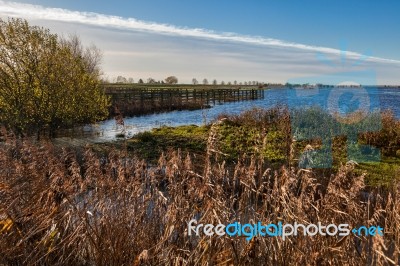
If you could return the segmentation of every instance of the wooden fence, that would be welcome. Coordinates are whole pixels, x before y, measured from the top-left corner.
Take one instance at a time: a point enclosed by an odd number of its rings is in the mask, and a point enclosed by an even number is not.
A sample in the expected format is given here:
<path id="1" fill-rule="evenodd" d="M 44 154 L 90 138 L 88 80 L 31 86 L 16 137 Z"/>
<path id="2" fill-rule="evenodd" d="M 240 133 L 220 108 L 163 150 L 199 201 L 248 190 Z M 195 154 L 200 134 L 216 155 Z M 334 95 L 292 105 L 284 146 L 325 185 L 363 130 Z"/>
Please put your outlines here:
<path id="1" fill-rule="evenodd" d="M 125 115 L 136 115 L 154 112 L 187 109 L 197 109 L 217 104 L 221 104 L 227 102 L 262 99 L 264 98 L 264 88 L 250 87 L 217 87 L 213 88 L 200 86 L 197 89 L 196 86 L 188 87 L 183 87 L 179 86 L 175 87 L 129 87 L 105 86 L 105 93 L 111 97 L 112 106 L 111 115 L 115 115 L 115 112 L 119 112 Z"/>

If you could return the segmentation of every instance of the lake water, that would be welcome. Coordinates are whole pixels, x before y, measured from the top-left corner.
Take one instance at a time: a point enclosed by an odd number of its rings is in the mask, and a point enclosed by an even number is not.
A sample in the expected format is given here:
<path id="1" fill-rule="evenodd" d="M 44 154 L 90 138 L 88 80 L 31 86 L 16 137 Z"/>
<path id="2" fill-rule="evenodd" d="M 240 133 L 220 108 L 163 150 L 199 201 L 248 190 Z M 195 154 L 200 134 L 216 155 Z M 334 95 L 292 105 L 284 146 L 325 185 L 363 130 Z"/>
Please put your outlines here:
<path id="1" fill-rule="evenodd" d="M 209 109 L 189 111 L 177 111 L 126 118 L 124 119 L 126 137 L 161 126 L 197 125 L 201 125 L 214 119 L 221 113 L 236 114 L 255 107 L 268 108 L 278 105 L 285 105 L 291 108 L 296 108 L 304 106 L 319 106 L 326 110 L 343 113 L 351 112 L 358 110 L 377 111 L 391 109 L 394 113 L 396 117 L 400 118 L 400 89 L 394 88 L 378 88 L 368 87 L 366 88 L 323 88 L 305 89 L 285 88 L 269 89 L 265 91 L 265 98 L 257 100 L 226 103 L 221 105 L 216 105 Z M 101 122 L 96 125 L 85 127 L 84 132 L 86 132 L 85 136 L 94 141 L 110 141 L 115 140 L 117 135 L 122 132 L 122 127 L 116 125 L 115 119 L 105 121 Z M 97 132 L 94 137 L 92 132 Z"/>

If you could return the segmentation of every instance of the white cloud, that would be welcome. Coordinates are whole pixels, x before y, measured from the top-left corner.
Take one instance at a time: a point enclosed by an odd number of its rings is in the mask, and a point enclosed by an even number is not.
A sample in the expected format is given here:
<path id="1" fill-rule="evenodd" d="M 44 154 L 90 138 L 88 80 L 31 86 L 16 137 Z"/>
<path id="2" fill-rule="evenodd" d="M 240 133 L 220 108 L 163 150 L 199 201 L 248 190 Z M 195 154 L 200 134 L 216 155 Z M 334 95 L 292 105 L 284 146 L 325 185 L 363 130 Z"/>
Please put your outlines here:
<path id="1" fill-rule="evenodd" d="M 119 28 L 128 30 L 152 32 L 162 34 L 189 37 L 203 38 L 208 39 L 215 40 L 239 42 L 249 44 L 272 46 L 301 49 L 316 52 L 339 55 L 341 51 L 336 49 L 324 47 L 312 46 L 296 43 L 287 42 L 275 39 L 256 36 L 249 36 L 223 32 L 221 33 L 199 28 L 187 28 L 164 24 L 143 21 L 132 18 L 124 18 L 116 16 L 105 15 L 91 12 L 82 12 L 74 11 L 58 8 L 48 8 L 43 6 L 4 1 L 0 1 L 0 12 L 12 16 L 20 16 L 50 20 L 69 22 L 75 22 L 104 27 Z M 376 57 L 368 58 L 375 61 L 400 63 L 400 61 Z M 348 57 L 357 59 L 363 55 L 353 52 L 347 52 Z"/>
<path id="2" fill-rule="evenodd" d="M 57 8 L 50 8 L 34 5 L 4 1 L 0 1 L 0 16 L 22 17 L 44 26 L 54 29 L 59 33 L 75 32 L 88 42 L 93 42 L 104 51 L 105 62 L 104 67 L 107 74 L 111 76 L 121 74 L 129 76 L 146 75 L 161 79 L 170 73 L 180 75 L 182 81 L 189 82 L 193 76 L 224 79 L 284 81 L 297 76 L 314 76 L 338 70 L 317 59 L 317 54 L 323 54 L 337 66 L 341 64 L 340 59 L 343 51 L 333 48 L 313 46 L 261 37 L 241 35 L 233 33 L 217 32 L 204 29 L 180 27 L 152 22 L 147 22 L 131 18 L 125 18 L 94 13 L 73 11 Z M 390 83 L 396 83 L 396 73 L 400 67 L 400 61 L 376 57 L 366 57 L 358 53 L 346 51 L 346 57 L 348 66 L 360 61 L 361 65 L 356 67 L 375 68 L 379 75 L 379 82 Z"/>

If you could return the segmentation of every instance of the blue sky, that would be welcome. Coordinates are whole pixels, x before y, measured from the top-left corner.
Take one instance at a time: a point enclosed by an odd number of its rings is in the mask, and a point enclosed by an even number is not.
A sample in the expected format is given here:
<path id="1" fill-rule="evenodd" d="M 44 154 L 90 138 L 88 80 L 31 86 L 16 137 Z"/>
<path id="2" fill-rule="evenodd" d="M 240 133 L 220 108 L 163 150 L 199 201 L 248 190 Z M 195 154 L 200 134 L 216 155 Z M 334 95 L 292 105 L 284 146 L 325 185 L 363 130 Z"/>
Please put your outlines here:
<path id="1" fill-rule="evenodd" d="M 190 81 L 192 77 L 224 80 L 262 80 L 274 82 L 282 82 L 299 77 L 316 76 L 339 71 L 354 71 L 343 66 L 342 53 L 332 49 L 349 50 L 347 62 L 360 60 L 362 54 L 367 54 L 377 59 L 366 60 L 360 65 L 376 72 L 377 83 L 400 84 L 397 78 L 400 66 L 400 17 L 397 13 L 400 9 L 399 1 L 241 1 L 192 1 L 154 1 L 91 1 L 53 1 L 13 1 L 21 3 L 39 5 L 39 8 L 27 5 L 7 9 L 11 2 L 5 0 L 0 6 L 0 17 L 13 16 L 25 17 L 33 23 L 45 26 L 60 34 L 76 33 L 86 42 L 96 44 L 104 53 L 104 73 L 111 78 L 119 74 L 127 76 L 146 78 L 150 76 L 160 79 L 170 71 L 184 82 Z M 66 13 L 77 10 L 77 18 L 60 19 L 55 16 L 45 16 L 39 12 L 58 13 Z M 92 12 L 106 16 L 94 22 L 81 18 L 87 14 L 78 12 Z M 129 18 L 144 22 L 140 25 L 124 25 Z M 333 63 L 336 68 L 329 69 L 329 65 L 319 59 L 321 55 Z M 115 24 L 111 23 L 110 16 L 118 16 L 121 21 Z M 171 28 L 164 30 L 163 24 L 168 24 Z M 47 9 L 47 7 L 62 8 L 62 10 Z M 201 29 L 202 33 L 198 35 L 195 29 Z M 218 36 L 209 36 L 208 32 Z M 224 37 L 233 35 L 233 39 Z"/>

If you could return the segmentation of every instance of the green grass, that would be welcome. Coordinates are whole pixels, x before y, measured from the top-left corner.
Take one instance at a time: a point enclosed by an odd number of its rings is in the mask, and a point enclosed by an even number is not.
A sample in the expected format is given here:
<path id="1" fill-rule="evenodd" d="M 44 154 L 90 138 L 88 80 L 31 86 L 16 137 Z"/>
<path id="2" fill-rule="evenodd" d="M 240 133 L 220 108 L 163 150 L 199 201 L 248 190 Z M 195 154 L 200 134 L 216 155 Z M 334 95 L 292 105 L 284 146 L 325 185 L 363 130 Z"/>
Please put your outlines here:
<path id="1" fill-rule="evenodd" d="M 266 161 L 270 163 L 270 167 L 278 167 L 288 161 L 286 150 L 287 146 L 283 132 L 276 130 L 267 132 L 264 137 L 258 129 L 229 122 L 219 126 L 218 131 L 219 136 L 218 149 L 223 153 L 227 155 L 221 158 L 231 163 L 237 161 L 238 156 L 245 154 L 248 156 L 254 155 L 263 156 Z M 210 126 L 203 126 L 187 125 L 189 126 L 169 127 L 160 127 L 148 132 L 139 133 L 127 142 L 130 151 L 151 162 L 155 163 L 163 151 L 180 149 L 181 151 L 199 155 L 204 155 Z M 400 156 L 389 157 L 383 155 L 380 162 L 366 163 L 360 163 L 356 166 L 355 170 L 357 174 L 366 173 L 366 184 L 371 187 L 384 186 L 390 186 L 395 179 L 400 179 Z M 342 164 L 347 163 L 346 150 L 346 143 L 343 138 L 337 138 L 334 143 L 332 172 L 336 172 Z M 299 142 L 297 147 L 299 153 L 306 144 L 306 142 Z M 262 140 L 263 136 L 265 139 L 265 146 Z M 314 147 L 318 147 L 314 141 Z"/>
<path id="2" fill-rule="evenodd" d="M 230 116 L 222 123 L 216 124 L 216 141 L 212 148 L 221 152 L 219 159 L 224 160 L 229 164 L 234 164 L 239 158 L 249 158 L 253 156 L 264 159 L 270 168 L 277 169 L 288 163 L 291 143 L 291 135 L 285 120 L 285 114 L 271 111 L 252 110 L 237 116 Z M 127 141 L 127 146 L 130 151 L 151 162 L 156 162 L 162 152 L 179 149 L 184 152 L 199 155 L 201 159 L 205 154 L 208 136 L 210 132 L 210 126 L 203 126 L 187 125 L 189 126 L 155 128 L 151 131 L 138 134 L 131 139 Z M 371 187 L 388 186 L 400 178 L 400 161 L 399 138 L 398 134 L 400 125 L 392 116 L 383 114 L 383 129 L 376 133 L 359 135 L 358 144 L 367 144 L 379 148 L 381 152 L 381 161 L 372 163 L 359 163 L 355 169 L 357 174 L 366 173 L 366 184 Z M 336 173 L 342 165 L 348 162 L 348 142 L 345 134 L 334 137 L 332 141 L 332 166 L 323 170 L 324 176 Z M 295 165 L 308 143 L 315 149 L 322 148 L 322 138 L 298 140 L 294 146 L 294 162 L 290 165 Z M 321 125 L 320 118 L 325 114 L 320 114 L 313 121 L 316 127 Z"/>
<path id="3" fill-rule="evenodd" d="M 218 127 L 219 140 L 217 149 L 227 155 L 223 158 L 229 162 L 236 161 L 239 155 L 245 154 L 248 156 L 254 155 L 263 156 L 270 162 L 283 162 L 286 158 L 284 136 L 282 132 L 276 130 L 269 132 L 263 137 L 259 129 L 244 125 L 232 123 L 225 123 Z M 180 149 L 183 151 L 198 154 L 203 154 L 206 150 L 206 145 L 210 127 L 206 126 L 187 125 L 189 126 L 169 127 L 162 127 L 154 129 L 152 131 L 140 133 L 136 135 L 128 141 L 128 149 L 133 152 L 148 160 L 154 161 L 159 158 L 162 152 L 171 149 Z M 266 145 L 263 147 L 263 138 L 266 138 Z"/>
<path id="4" fill-rule="evenodd" d="M 400 157 L 382 157 L 381 162 L 361 163 L 356 167 L 355 171 L 359 174 L 366 173 L 366 184 L 372 187 L 384 186 L 388 187 L 392 185 L 394 181 L 400 179 Z"/>
<path id="5" fill-rule="evenodd" d="M 263 157 L 270 162 L 277 163 L 282 163 L 287 159 L 285 135 L 282 131 L 277 130 L 273 130 L 266 132 L 264 132 L 258 128 L 247 125 L 236 124 L 236 123 L 225 122 L 218 128 L 219 136 L 219 145 L 218 149 L 223 153 L 226 154 L 225 159 L 229 161 L 237 161 L 238 156 L 242 155 Z"/>
<path id="6" fill-rule="evenodd" d="M 139 155 L 145 159 L 154 162 L 158 159 L 162 152 L 172 149 L 181 149 L 181 151 L 198 154 L 204 153 L 206 148 L 206 141 L 208 136 L 209 128 L 208 126 L 185 125 L 187 126 L 173 127 L 165 127 L 156 128 L 149 132 L 140 133 L 136 135 L 128 141 L 128 149 L 134 153 Z"/>

